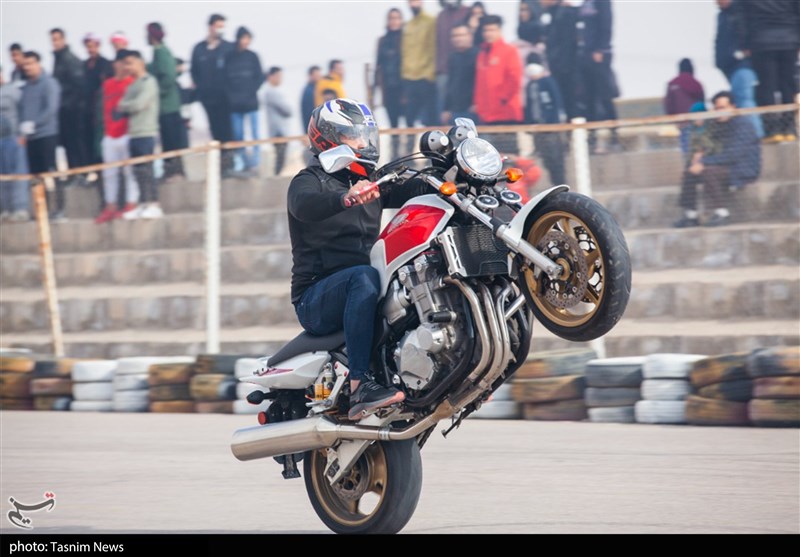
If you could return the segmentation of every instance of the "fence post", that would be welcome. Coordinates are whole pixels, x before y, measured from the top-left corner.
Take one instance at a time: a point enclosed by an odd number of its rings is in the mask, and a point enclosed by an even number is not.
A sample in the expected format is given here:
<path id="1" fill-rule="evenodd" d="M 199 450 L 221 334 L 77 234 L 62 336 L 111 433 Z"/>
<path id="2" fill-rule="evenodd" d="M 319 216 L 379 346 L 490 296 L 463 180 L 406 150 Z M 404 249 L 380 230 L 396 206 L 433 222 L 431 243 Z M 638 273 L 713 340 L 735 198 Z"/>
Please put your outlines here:
<path id="1" fill-rule="evenodd" d="M 206 280 L 206 353 L 220 353 L 220 250 L 221 240 L 220 236 L 221 204 L 221 155 L 220 142 L 212 140 L 207 154 L 205 216 L 206 242 L 205 240 Z"/>
<path id="2" fill-rule="evenodd" d="M 42 262 L 42 275 L 50 321 L 50 325 L 53 343 L 54 355 L 58 357 L 64 357 L 64 348 L 62 326 L 56 286 L 50 228 L 48 216 L 45 186 L 40 180 L 32 189 L 39 241 L 39 250 Z"/>

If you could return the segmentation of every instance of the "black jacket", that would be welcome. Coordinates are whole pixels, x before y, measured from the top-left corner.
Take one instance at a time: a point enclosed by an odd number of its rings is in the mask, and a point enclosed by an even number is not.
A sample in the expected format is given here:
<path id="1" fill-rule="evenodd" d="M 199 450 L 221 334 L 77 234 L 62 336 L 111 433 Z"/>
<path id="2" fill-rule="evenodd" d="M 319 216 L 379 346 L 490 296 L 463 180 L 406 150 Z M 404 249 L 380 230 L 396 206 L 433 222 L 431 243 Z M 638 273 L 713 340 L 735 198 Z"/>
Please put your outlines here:
<path id="1" fill-rule="evenodd" d="M 561 4 L 557 4 L 545 10 L 539 20 L 543 22 L 543 34 L 546 47 L 546 54 L 550 70 L 554 73 L 562 73 L 574 71 L 577 53 L 577 8 L 572 7 Z M 549 18 L 549 23 L 544 24 Z"/>
<path id="2" fill-rule="evenodd" d="M 590 56 L 595 52 L 611 53 L 612 47 L 612 8 L 610 0 L 586 0 L 579 10 L 579 21 L 584 24 L 579 36 L 580 53 L 585 56 Z"/>
<path id="3" fill-rule="evenodd" d="M 110 61 L 99 55 L 92 65 L 90 58 L 83 62 L 84 67 L 86 94 L 86 100 L 92 122 L 95 122 L 98 105 L 102 96 L 102 83 L 107 79 L 113 76 L 114 72 Z"/>
<path id="4" fill-rule="evenodd" d="M 402 81 L 401 74 L 402 61 L 401 54 L 402 29 L 395 31 L 389 31 L 379 39 L 376 63 L 376 69 L 375 82 L 381 84 L 384 91 L 391 88 L 399 87 Z"/>
<path id="5" fill-rule="evenodd" d="M 557 124 L 562 122 L 564 110 L 561 94 L 557 83 L 552 76 L 546 76 L 537 80 L 531 79 L 526 87 L 525 123 L 534 124 Z"/>
<path id="6" fill-rule="evenodd" d="M 225 64 L 227 57 L 234 48 L 231 43 L 223 40 L 212 50 L 208 50 L 208 43 L 204 40 L 195 46 L 192 53 L 190 73 L 196 88 L 196 100 L 207 104 L 221 104 L 227 101 L 225 90 Z"/>
<path id="7" fill-rule="evenodd" d="M 230 53 L 225 63 L 226 87 L 227 96 L 232 112 L 250 112 L 258 110 L 258 102 L 257 93 L 264 80 L 261 63 L 257 54 L 249 50 L 241 51 L 237 49 Z"/>
<path id="8" fill-rule="evenodd" d="M 800 48 L 800 2 L 796 0 L 765 0 L 751 1 L 743 1 L 742 7 L 744 19 L 744 48 L 755 52 L 781 50 L 792 50 Z"/>
<path id="9" fill-rule="evenodd" d="M 434 191 L 423 180 L 413 180 L 395 187 L 377 202 L 345 208 L 343 201 L 345 194 L 357 180 L 346 170 L 329 176 L 321 167 L 315 157 L 311 164 L 296 175 L 289 186 L 287 197 L 288 218 L 293 260 L 291 290 L 292 303 L 296 303 L 307 288 L 322 279 L 338 271 L 355 266 L 370 264 L 370 250 L 378 238 L 382 207 L 400 207 L 410 198 Z"/>
<path id="10" fill-rule="evenodd" d="M 717 31 L 715 39 L 715 59 L 716 67 L 722 71 L 729 79 L 733 72 L 744 65 L 749 65 L 749 59 L 736 59 L 735 52 L 743 50 L 744 39 L 743 35 L 744 23 L 742 19 L 741 2 L 734 2 L 726 9 L 721 9 L 718 14 L 717 21 Z"/>
<path id="11" fill-rule="evenodd" d="M 55 62 L 53 72 L 53 76 L 58 82 L 61 88 L 61 96 L 60 109 L 69 111 L 80 110 L 85 109 L 86 89 L 83 64 L 80 59 L 71 52 L 68 45 L 61 50 L 54 52 Z"/>
<path id="12" fill-rule="evenodd" d="M 467 112 L 473 104 L 473 96 L 475 85 L 476 62 L 479 49 L 474 47 L 463 52 L 453 52 L 450 56 L 447 69 L 448 75 L 445 100 L 443 106 L 446 111 L 453 112 Z"/>

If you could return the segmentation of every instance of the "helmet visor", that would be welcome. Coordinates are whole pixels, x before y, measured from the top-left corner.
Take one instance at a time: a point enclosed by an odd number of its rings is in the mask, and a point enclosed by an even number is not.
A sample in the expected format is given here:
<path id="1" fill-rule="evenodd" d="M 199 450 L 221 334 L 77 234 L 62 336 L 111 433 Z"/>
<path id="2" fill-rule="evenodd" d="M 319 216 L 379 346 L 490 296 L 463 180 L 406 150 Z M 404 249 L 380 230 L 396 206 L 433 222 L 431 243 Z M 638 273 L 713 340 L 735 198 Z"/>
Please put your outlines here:
<path id="1" fill-rule="evenodd" d="M 377 126 L 364 124 L 354 124 L 346 125 L 334 124 L 334 129 L 338 137 L 339 142 L 352 148 L 354 152 L 362 157 L 376 162 L 379 157 L 379 134 Z"/>

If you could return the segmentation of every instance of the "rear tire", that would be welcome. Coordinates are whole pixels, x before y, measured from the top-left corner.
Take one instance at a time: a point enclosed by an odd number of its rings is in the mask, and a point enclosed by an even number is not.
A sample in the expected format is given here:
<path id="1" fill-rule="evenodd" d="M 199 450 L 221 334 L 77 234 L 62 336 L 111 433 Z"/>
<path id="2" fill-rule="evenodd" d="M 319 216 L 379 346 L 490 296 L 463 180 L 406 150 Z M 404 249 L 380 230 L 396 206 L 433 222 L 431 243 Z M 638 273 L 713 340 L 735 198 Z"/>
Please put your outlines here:
<path id="1" fill-rule="evenodd" d="M 631 267 L 629 251 L 620 227 L 609 211 L 591 198 L 571 192 L 560 192 L 547 197 L 532 213 L 527 222 L 523 237 L 548 257 L 562 265 L 564 273 L 553 281 L 542 272 L 537 278 L 531 268 L 525 269 L 520 273 L 519 283 L 537 319 L 549 330 L 561 338 L 576 342 L 589 341 L 600 337 L 612 329 L 621 318 L 627 305 L 631 288 Z"/>
<path id="2" fill-rule="evenodd" d="M 325 478 L 326 452 L 322 450 L 307 452 L 304 461 L 304 473 L 306 489 L 313 508 L 325 525 L 335 533 L 344 534 L 393 534 L 398 532 L 407 524 L 414 512 L 421 492 L 422 478 L 422 465 L 419 448 L 415 439 L 401 441 L 375 442 L 367 449 L 354 466 L 352 471 L 334 486 Z M 362 508 L 362 504 L 372 502 L 376 497 L 378 502 L 370 509 Z"/>

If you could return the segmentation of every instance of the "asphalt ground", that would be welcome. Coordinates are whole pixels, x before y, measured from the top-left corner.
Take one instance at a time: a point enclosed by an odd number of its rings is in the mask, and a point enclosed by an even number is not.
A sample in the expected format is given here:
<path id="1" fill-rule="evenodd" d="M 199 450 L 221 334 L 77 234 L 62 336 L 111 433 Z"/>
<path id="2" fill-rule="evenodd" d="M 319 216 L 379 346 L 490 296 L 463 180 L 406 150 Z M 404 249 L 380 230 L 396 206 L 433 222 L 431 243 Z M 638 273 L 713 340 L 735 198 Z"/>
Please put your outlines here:
<path id="1" fill-rule="evenodd" d="M 445 440 L 436 432 L 423 450 L 424 475 L 422 495 L 415 515 L 404 532 L 432 533 L 800 533 L 800 432 L 796 429 L 727 428 L 559 422 L 491 421 L 469 420 Z M 255 423 L 255 416 L 25 412 L 4 411 L 0 413 L 0 534 L 21 532 L 8 522 L 9 496 L 26 504 L 39 503 L 47 490 L 55 494 L 56 506 L 51 512 L 29 513 L 35 533 L 235 533 L 326 532 L 307 500 L 303 480 L 282 480 L 279 466 L 271 460 L 239 462 L 230 454 L 229 443 L 232 430 Z"/>

